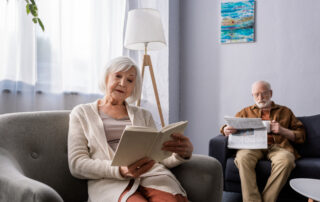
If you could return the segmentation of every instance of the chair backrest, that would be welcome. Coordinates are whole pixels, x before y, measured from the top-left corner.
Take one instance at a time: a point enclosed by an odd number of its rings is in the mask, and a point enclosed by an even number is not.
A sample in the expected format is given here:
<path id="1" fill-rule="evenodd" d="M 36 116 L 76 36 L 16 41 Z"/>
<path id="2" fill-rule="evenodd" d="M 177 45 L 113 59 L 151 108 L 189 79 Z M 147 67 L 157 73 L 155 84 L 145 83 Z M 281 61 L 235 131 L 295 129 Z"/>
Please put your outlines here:
<path id="1" fill-rule="evenodd" d="M 67 141 L 69 117 L 69 111 L 55 111 L 53 112 L 30 112 L 7 114 L 0 115 L 0 147 L 5 149 L 12 154 L 20 165 L 25 175 L 30 178 L 44 183 L 56 190 L 65 201 L 85 201 L 88 199 L 87 186 L 87 181 L 74 178 L 69 171 L 67 157 Z"/>
<path id="2" fill-rule="evenodd" d="M 306 130 L 306 140 L 304 144 L 298 145 L 295 146 L 302 157 L 320 157 L 320 114 L 318 115 L 310 116 L 298 117 L 299 120 L 303 123 Z"/>

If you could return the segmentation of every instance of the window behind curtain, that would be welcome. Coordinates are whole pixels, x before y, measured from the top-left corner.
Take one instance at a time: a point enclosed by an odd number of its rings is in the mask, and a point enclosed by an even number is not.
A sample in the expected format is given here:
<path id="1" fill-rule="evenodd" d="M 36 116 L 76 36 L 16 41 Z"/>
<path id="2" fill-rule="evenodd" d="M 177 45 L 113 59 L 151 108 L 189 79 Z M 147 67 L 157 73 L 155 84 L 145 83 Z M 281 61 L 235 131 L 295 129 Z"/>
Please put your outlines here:
<path id="1" fill-rule="evenodd" d="M 42 92 L 54 93 L 69 92 L 77 92 L 89 94 L 99 93 L 97 84 L 99 79 L 100 74 L 108 60 L 114 57 L 122 55 L 123 49 L 123 37 L 124 21 L 126 9 L 126 0 L 109 1 L 103 0 L 81 0 L 83 1 L 71 0 L 66 1 L 58 0 L 53 1 L 47 0 L 37 1 L 39 11 L 39 15 L 45 26 L 45 32 L 31 22 L 31 16 L 27 16 L 25 10 L 25 2 L 20 0 L 0 1 L 0 90 L 23 91 L 27 89 Z"/>

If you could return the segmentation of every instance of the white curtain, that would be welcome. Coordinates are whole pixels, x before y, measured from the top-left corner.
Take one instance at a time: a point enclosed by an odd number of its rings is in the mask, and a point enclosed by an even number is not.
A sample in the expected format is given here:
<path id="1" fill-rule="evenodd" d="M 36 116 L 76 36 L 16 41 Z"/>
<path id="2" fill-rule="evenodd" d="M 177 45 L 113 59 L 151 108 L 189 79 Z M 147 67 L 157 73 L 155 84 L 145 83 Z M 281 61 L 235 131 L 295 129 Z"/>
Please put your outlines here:
<path id="1" fill-rule="evenodd" d="M 134 58 L 141 68 L 143 52 L 131 51 L 123 48 L 125 22 L 127 11 L 136 8 L 154 8 L 160 10 L 166 38 L 168 44 L 168 25 L 169 13 L 168 0 L 69 0 L 42 0 L 36 1 L 39 9 L 39 16 L 46 27 L 43 33 L 39 26 L 32 23 L 31 16 L 26 14 L 24 0 L 0 0 L 0 113 L 23 111 L 72 109 L 76 104 L 90 102 L 101 96 L 97 85 L 101 71 L 108 60 L 119 55 L 128 55 Z M 168 71 L 168 46 L 158 51 L 149 52 L 152 60 L 162 109 L 166 125 L 168 123 L 169 96 Z M 158 126 L 160 126 L 160 120 L 149 73 L 147 68 L 144 81 L 141 106 L 151 111 Z"/>
<path id="2" fill-rule="evenodd" d="M 72 109 L 75 105 L 92 101 L 102 96 L 98 89 L 98 81 L 105 64 L 109 59 L 123 54 L 123 33 L 126 10 L 126 0 L 84 0 L 80 1 L 72 0 L 65 1 L 59 0 L 46 0 L 36 1 L 39 9 L 39 15 L 45 27 L 44 33 L 39 26 L 33 24 L 31 15 L 27 16 L 25 8 L 26 4 L 24 0 L 0 0 L 0 113 L 43 110 Z"/>
<path id="3" fill-rule="evenodd" d="M 34 88 L 35 91 L 52 93 L 71 92 L 77 92 L 89 94 L 99 93 L 98 86 L 99 75 L 107 61 L 112 58 L 123 54 L 123 37 L 124 21 L 126 10 L 126 0 L 81 0 L 83 1 L 71 0 L 66 1 L 58 0 L 51 1 L 47 0 L 37 1 L 39 12 L 39 16 L 44 24 L 46 29 L 43 33 L 38 25 L 34 25 L 31 21 L 31 16 L 26 16 L 25 5 L 25 1 L 19 0 L 0 1 L 0 21 L 0 71 L 1 89 L 24 91 L 23 86 Z"/>
<path id="4" fill-rule="evenodd" d="M 35 84 L 36 76 L 36 45 L 35 30 L 32 24 L 31 19 L 26 17 L 25 6 L 24 1 L 12 0 L 8 1 L 0 1 L 0 82 L 0 89 L 18 90 L 22 90 L 23 87 L 20 82 L 24 82 L 31 85 Z"/>

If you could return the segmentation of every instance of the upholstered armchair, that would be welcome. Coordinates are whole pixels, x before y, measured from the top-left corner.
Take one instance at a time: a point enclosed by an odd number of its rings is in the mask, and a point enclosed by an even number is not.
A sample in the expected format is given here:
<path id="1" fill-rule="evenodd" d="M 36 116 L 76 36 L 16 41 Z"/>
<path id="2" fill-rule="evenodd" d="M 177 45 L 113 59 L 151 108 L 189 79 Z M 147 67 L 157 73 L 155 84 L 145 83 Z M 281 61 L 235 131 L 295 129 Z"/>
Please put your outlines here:
<path id="1" fill-rule="evenodd" d="M 87 201 L 88 197 L 87 188 L 87 181 L 74 178 L 70 173 L 68 166 L 67 155 L 67 137 L 68 131 L 69 111 L 54 111 L 50 112 L 39 112 L 17 113 L 0 115 L 0 202 L 58 202 L 62 201 L 69 202 Z M 194 155 L 188 162 L 172 169 L 173 172 L 187 191 L 189 200 L 195 202 L 208 201 L 217 202 L 221 201 L 223 185 L 222 168 L 221 164 L 214 158 L 202 155 Z"/>

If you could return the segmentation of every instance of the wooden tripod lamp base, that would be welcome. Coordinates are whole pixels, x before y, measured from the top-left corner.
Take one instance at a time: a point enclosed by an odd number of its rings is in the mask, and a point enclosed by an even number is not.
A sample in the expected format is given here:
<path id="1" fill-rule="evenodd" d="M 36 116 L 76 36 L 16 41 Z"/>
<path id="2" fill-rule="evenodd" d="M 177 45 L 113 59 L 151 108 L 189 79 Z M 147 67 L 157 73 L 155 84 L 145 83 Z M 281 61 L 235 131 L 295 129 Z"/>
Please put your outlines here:
<path id="1" fill-rule="evenodd" d="M 156 83 L 153 69 L 151 61 L 150 55 L 145 54 L 143 60 L 141 77 L 143 82 L 145 67 L 148 66 L 149 66 L 150 74 L 152 81 L 155 97 L 157 104 L 158 110 L 160 117 L 162 127 L 166 126 L 165 125 L 160 102 L 158 92 Z M 139 98 L 137 102 L 137 106 L 140 106 L 141 99 Z"/>

